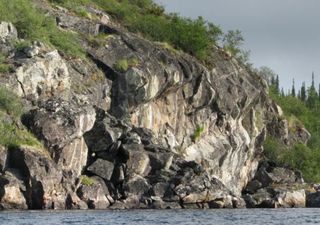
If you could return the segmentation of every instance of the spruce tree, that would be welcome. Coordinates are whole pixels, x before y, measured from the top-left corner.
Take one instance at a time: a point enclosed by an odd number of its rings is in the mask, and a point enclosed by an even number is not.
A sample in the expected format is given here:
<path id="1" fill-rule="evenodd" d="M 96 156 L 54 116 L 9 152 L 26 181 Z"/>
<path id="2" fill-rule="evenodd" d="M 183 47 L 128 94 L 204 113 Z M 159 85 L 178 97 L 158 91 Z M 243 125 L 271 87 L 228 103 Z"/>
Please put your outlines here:
<path id="1" fill-rule="evenodd" d="M 300 94 L 300 100 L 303 102 L 305 102 L 307 97 L 306 95 L 306 91 L 305 82 L 303 82 L 301 87 Z"/>
<path id="2" fill-rule="evenodd" d="M 285 95 L 283 87 L 281 89 L 281 97 L 285 97 Z"/>
<path id="3" fill-rule="evenodd" d="M 279 76 L 278 75 L 276 76 L 275 85 L 276 92 L 278 95 L 280 90 L 279 85 Z"/>
<path id="4" fill-rule="evenodd" d="M 292 97 L 296 97 L 295 85 L 295 81 L 294 78 L 292 84 L 291 95 Z"/>

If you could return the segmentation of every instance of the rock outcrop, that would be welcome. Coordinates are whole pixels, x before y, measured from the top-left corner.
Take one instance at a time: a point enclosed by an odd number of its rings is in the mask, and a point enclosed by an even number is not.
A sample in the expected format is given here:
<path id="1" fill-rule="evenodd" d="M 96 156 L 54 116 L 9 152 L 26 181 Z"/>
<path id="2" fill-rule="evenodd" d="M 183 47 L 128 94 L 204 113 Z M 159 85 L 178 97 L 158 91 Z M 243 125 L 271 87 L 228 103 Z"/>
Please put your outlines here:
<path id="1" fill-rule="evenodd" d="M 301 182 L 301 176 L 285 169 L 275 168 L 270 172 L 262 167 L 258 168 L 263 150 L 262 144 L 268 131 L 272 130 L 270 115 L 280 115 L 276 106 L 268 97 L 266 84 L 260 77 L 230 57 L 226 59 L 223 50 L 217 47 L 212 48 L 212 70 L 189 55 L 164 49 L 160 43 L 153 43 L 127 31 L 111 21 L 109 16 L 97 10 L 90 9 L 100 20 L 91 20 L 77 17 L 60 8 L 47 8 L 48 13 L 56 17 L 57 25 L 63 29 L 89 35 L 105 34 L 104 45 L 94 45 L 84 37 L 82 41 L 90 59 L 64 59 L 57 50 L 36 42 L 22 54 L 11 48 L 6 49 L 14 55 L 11 60 L 17 65 L 13 76 L 1 78 L 1 82 L 13 90 L 26 101 L 28 112 L 23 115 L 22 122 L 45 146 L 39 150 L 24 146 L 11 149 L 0 148 L 0 207 L 5 208 L 51 209 L 160 208 L 240 208 L 246 205 L 241 196 L 243 189 L 248 195 L 244 197 L 248 206 L 273 205 L 275 197 L 282 207 L 303 206 L 304 193 L 299 191 L 285 192 L 273 189 L 271 194 L 268 188 L 273 182 Z M 0 23 L 0 41 L 18 37 L 15 28 L 9 23 Z M 280 121 L 273 121 L 275 127 L 288 136 L 287 129 Z M 129 62 L 128 67 L 120 70 L 116 64 L 122 60 Z M 87 175 L 87 182 L 81 179 L 81 175 Z"/>

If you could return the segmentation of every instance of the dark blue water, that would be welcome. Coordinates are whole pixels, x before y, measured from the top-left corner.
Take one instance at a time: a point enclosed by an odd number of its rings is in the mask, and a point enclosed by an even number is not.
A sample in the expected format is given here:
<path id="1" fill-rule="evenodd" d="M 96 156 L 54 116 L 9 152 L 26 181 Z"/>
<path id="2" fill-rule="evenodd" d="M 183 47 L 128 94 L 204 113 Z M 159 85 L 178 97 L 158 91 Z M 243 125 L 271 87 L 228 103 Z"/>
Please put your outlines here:
<path id="1" fill-rule="evenodd" d="M 8 212 L 0 212 L 0 225 L 55 225 L 68 224 L 83 225 L 102 225 L 106 224 L 119 225 L 127 224 L 142 225 L 156 225 L 160 224 L 189 225 L 193 224 L 200 225 L 242 225 L 246 224 L 255 225 L 293 225 L 320 224 L 320 209 L 277 209 L 273 210 L 269 209 L 250 209 L 246 210 L 162 210 L 143 210 L 121 211 L 52 211 L 48 212 L 40 211 Z"/>

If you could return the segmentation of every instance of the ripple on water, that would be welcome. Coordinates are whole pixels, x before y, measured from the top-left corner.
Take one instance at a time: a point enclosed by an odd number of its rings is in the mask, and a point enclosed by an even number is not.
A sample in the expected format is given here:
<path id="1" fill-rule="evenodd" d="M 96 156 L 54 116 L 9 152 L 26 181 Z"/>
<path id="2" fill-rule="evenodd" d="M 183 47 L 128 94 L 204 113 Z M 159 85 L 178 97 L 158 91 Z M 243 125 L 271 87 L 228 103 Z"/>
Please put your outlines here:
<path id="1" fill-rule="evenodd" d="M 124 225 L 128 224 L 143 225 L 161 225 L 165 224 L 182 225 L 189 225 L 193 224 L 200 225 L 246 225 L 250 224 L 261 225 L 293 225 L 316 224 L 320 224 L 320 209 L 278 209 L 274 210 L 270 209 L 245 209 L 243 210 L 139 210 L 117 211 L 34 211 L 12 212 L 0 212 L 0 224 L 7 225 L 33 225 L 37 224 L 46 225 L 54 225 L 69 224 L 86 225 L 90 224 L 101 225 L 109 224 L 116 225 Z"/>

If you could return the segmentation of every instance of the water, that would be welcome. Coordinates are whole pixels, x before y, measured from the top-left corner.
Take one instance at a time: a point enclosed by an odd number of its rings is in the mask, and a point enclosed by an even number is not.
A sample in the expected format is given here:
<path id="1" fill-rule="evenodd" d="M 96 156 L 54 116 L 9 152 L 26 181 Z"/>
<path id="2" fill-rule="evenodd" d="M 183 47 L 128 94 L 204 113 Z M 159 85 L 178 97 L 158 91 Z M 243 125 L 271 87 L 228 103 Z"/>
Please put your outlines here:
<path id="1" fill-rule="evenodd" d="M 118 225 L 130 224 L 139 225 L 156 225 L 160 224 L 189 225 L 193 224 L 200 225 L 243 225 L 247 224 L 254 225 L 297 225 L 320 224 L 320 209 L 247 209 L 243 210 L 157 210 L 143 210 L 121 211 L 45 211 L 0 212 L 0 225 L 59 225 L 64 224 L 87 225 L 103 225 L 107 224 Z"/>

